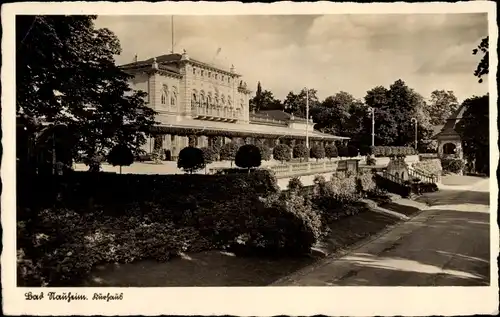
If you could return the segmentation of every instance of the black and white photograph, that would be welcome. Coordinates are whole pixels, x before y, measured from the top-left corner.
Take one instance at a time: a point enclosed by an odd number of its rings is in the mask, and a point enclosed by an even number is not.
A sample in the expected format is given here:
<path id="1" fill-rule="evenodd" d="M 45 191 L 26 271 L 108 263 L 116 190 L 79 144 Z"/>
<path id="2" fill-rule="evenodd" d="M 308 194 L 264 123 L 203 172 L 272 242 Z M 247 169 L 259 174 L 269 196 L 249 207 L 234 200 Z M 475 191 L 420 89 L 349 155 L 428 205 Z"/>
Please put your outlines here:
<path id="1" fill-rule="evenodd" d="M 296 314 L 336 314 L 328 302 L 364 307 L 365 297 L 355 297 L 358 289 L 370 301 L 403 306 L 397 315 L 417 314 L 408 307 L 438 305 L 429 314 L 445 314 L 438 304 L 476 305 L 472 314 L 498 311 L 498 284 L 497 165 L 498 159 L 496 109 L 497 30 L 494 3 L 478 1 L 475 8 L 471 3 L 444 4 L 440 7 L 410 4 L 359 5 L 350 11 L 339 6 L 284 3 L 266 7 L 243 4 L 173 4 L 162 6 L 86 3 L 82 7 L 13 5 L 2 11 L 3 30 L 10 30 L 2 42 L 2 160 L 3 292 L 12 287 L 10 312 L 37 311 L 33 305 L 46 305 L 69 312 L 73 308 L 129 314 L 124 306 L 146 300 L 140 307 L 160 312 L 153 301 L 167 305 L 196 302 L 194 306 L 207 308 L 213 294 L 212 312 L 237 313 L 215 305 L 235 294 L 235 306 L 247 293 L 280 297 L 275 305 L 307 306 L 309 296 L 324 304 L 316 312 L 312 306 Z M 423 300 L 403 293 L 411 290 L 421 293 L 439 292 Z M 273 313 L 293 315 L 292 311 L 275 306 Z M 136 306 L 129 313 L 149 314 Z M 324 299 L 309 293 L 318 288 Z M 374 309 L 364 315 L 384 315 Z M 188 312 L 185 308 L 162 313 Z M 345 316 L 360 313 L 341 310 Z M 246 302 L 249 309 L 259 301 Z M 270 305 L 270 296 L 261 305 Z"/>

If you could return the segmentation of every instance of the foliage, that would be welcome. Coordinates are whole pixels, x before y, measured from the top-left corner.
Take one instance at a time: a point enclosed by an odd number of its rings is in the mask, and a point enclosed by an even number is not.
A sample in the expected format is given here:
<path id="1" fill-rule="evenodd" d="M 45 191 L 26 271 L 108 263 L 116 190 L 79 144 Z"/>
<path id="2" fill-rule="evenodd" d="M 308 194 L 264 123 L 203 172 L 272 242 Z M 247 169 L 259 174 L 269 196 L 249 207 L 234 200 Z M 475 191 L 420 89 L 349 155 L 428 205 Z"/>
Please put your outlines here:
<path id="1" fill-rule="evenodd" d="M 262 83 L 258 82 L 256 94 L 250 101 L 250 112 L 256 111 L 254 112 L 269 110 L 283 110 L 283 106 L 280 100 L 276 99 L 271 91 L 266 90 L 262 90 L 261 84 Z"/>
<path id="2" fill-rule="evenodd" d="M 437 175 L 441 175 L 441 174 L 443 170 L 440 159 L 425 159 L 427 160 L 422 160 L 418 162 L 413 163 L 412 167 L 416 170 L 424 172 L 428 174 Z"/>
<path id="3" fill-rule="evenodd" d="M 231 165 L 235 158 L 240 145 L 234 142 L 230 142 L 223 145 L 220 151 L 220 159 L 223 160 L 231 161 Z"/>
<path id="4" fill-rule="evenodd" d="M 203 147 L 201 149 L 203 153 L 203 158 L 206 165 L 212 163 L 217 160 L 217 154 L 214 149 L 213 147 Z"/>
<path id="5" fill-rule="evenodd" d="M 183 170 L 188 173 L 191 174 L 201 169 L 203 169 L 206 165 L 204 158 L 204 153 L 201 149 L 189 146 L 182 149 L 179 154 L 177 165 L 178 168 Z"/>
<path id="6" fill-rule="evenodd" d="M 481 97 L 474 97 L 465 100 L 462 106 L 466 107 L 461 120 L 456 124 L 456 130 L 459 134 L 461 138 L 464 156 L 469 161 L 474 163 L 476 171 L 482 173 L 489 174 L 489 168 L 490 164 L 489 157 L 489 94 Z"/>
<path id="7" fill-rule="evenodd" d="M 119 54 L 121 50 L 118 39 L 109 29 L 96 29 L 94 23 L 96 16 L 76 15 L 66 16 L 62 15 L 44 16 L 25 15 L 16 17 L 16 105 L 17 113 L 23 113 L 32 118 L 42 119 L 57 124 L 64 124 L 76 139 L 72 152 L 73 157 L 77 157 L 79 152 L 88 158 L 87 163 L 95 156 L 105 155 L 118 143 L 126 144 L 135 155 L 140 154 L 142 145 L 147 141 L 143 132 L 153 125 L 156 112 L 145 104 L 146 93 L 141 91 L 132 91 L 128 83 L 130 77 L 115 65 L 114 56 Z"/>
<path id="8" fill-rule="evenodd" d="M 153 139 L 154 140 L 153 147 L 153 152 L 151 153 L 151 157 L 154 163 L 159 164 L 161 159 L 162 159 L 163 137 L 161 135 L 155 135 Z"/>
<path id="9" fill-rule="evenodd" d="M 279 144 L 275 146 L 273 150 L 273 157 L 274 159 L 282 162 L 289 161 L 291 158 L 291 151 L 289 146 L 285 144 Z"/>
<path id="10" fill-rule="evenodd" d="M 455 158 L 451 159 L 441 159 L 441 163 L 443 170 L 444 171 L 454 173 L 461 173 L 464 171 L 465 165 L 465 161 L 461 159 Z"/>
<path id="11" fill-rule="evenodd" d="M 307 145 L 303 144 L 299 143 L 300 144 L 296 144 L 293 148 L 293 158 L 299 158 L 301 162 L 304 158 L 309 158 L 309 149 L 305 146 Z"/>
<path id="12" fill-rule="evenodd" d="M 307 91 L 304 87 L 299 94 L 294 94 L 296 93 L 291 92 L 287 95 L 283 103 L 284 105 L 285 112 L 290 113 L 297 117 L 306 118 L 306 103 Z M 313 89 L 309 89 L 308 93 L 309 101 L 309 106 L 311 110 L 318 106 L 319 102 L 317 95 L 317 91 Z M 309 114 L 312 115 L 312 112 Z"/>
<path id="13" fill-rule="evenodd" d="M 235 157 L 235 162 L 238 167 L 250 169 L 251 168 L 259 167 L 261 164 L 261 154 L 259 149 L 257 146 L 250 144 L 245 144 L 239 148 L 237 153 Z"/>
<path id="14" fill-rule="evenodd" d="M 373 156 L 369 155 L 371 156 L 368 156 L 366 160 L 366 164 L 369 166 L 375 166 L 377 161 L 376 160 Z"/>
<path id="15" fill-rule="evenodd" d="M 261 156 L 262 160 L 267 161 L 269 161 L 271 158 L 272 152 L 271 154 L 271 149 L 266 144 L 262 143 L 258 143 L 257 146 L 259 149 Z"/>
<path id="16" fill-rule="evenodd" d="M 445 124 L 448 118 L 457 110 L 458 106 L 458 101 L 453 91 L 439 90 L 434 90 L 431 94 L 430 102 L 426 104 L 426 113 L 429 116 L 431 125 L 441 125 Z"/>
<path id="17" fill-rule="evenodd" d="M 489 38 L 488 36 L 484 38 L 483 38 L 477 48 L 473 50 L 473 54 L 475 55 L 479 53 L 480 51 L 483 55 L 484 54 L 475 71 L 474 72 L 474 76 L 478 77 L 479 84 L 483 82 L 483 78 L 481 78 L 489 73 Z"/>
<path id="18" fill-rule="evenodd" d="M 325 157 L 329 158 L 329 159 L 339 157 L 337 148 L 334 144 L 330 144 L 326 146 L 325 147 Z"/>
<path id="19" fill-rule="evenodd" d="M 310 153 L 310 157 L 313 158 L 317 159 L 321 159 L 325 157 L 325 148 L 321 145 L 316 144 L 311 147 Z"/>
<path id="20" fill-rule="evenodd" d="M 290 191 L 299 191 L 303 188 L 303 184 L 298 176 L 297 176 L 290 178 L 288 185 L 289 186 L 287 186 Z"/>
<path id="21" fill-rule="evenodd" d="M 400 184 L 382 176 L 378 174 L 374 174 L 374 179 L 377 187 L 391 193 L 399 195 L 404 198 L 406 198 L 410 196 L 412 191 L 411 192 L 411 187 L 408 185 Z"/>
<path id="22" fill-rule="evenodd" d="M 349 155 L 347 146 L 341 145 L 339 145 L 338 150 L 338 156 L 341 157 L 348 157 Z"/>
<path id="23" fill-rule="evenodd" d="M 134 156 L 132 152 L 128 146 L 124 144 L 117 144 L 110 152 L 107 158 L 109 163 L 114 166 L 130 166 L 134 161 Z"/>
<path id="24" fill-rule="evenodd" d="M 353 145 L 348 145 L 347 148 L 347 152 L 349 157 L 354 157 L 358 156 L 358 151 L 357 147 L 356 147 Z"/>
<path id="25" fill-rule="evenodd" d="M 410 147 L 399 147 L 377 146 L 373 146 L 375 147 L 370 147 L 370 154 L 375 156 L 376 157 L 402 156 L 410 155 L 414 155 L 418 154 L 416 150 L 414 148 Z"/>

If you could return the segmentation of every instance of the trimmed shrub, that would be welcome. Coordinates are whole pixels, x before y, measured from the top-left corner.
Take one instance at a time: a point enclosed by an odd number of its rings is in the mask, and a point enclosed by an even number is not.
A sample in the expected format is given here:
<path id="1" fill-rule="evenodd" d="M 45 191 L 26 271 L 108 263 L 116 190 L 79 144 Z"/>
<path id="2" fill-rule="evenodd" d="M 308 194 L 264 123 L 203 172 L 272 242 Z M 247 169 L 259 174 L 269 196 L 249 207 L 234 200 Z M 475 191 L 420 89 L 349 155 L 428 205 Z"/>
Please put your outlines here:
<path id="1" fill-rule="evenodd" d="M 107 158 L 109 163 L 114 166 L 120 166 L 120 175 L 122 171 L 122 166 L 130 166 L 134 161 L 134 156 L 132 152 L 128 146 L 124 144 L 119 144 L 114 147 L 111 150 Z"/>
<path id="2" fill-rule="evenodd" d="M 250 144 L 245 144 L 239 148 L 237 153 L 235 157 L 235 162 L 238 167 L 244 168 L 248 169 L 258 167 L 261 165 L 261 154 L 259 149 L 257 146 Z"/>
<path id="3" fill-rule="evenodd" d="M 325 158 L 325 148 L 321 145 L 313 145 L 310 151 L 310 157 L 316 159 L 316 160 L 320 159 Z"/>
<path id="4" fill-rule="evenodd" d="M 354 145 L 349 145 L 347 148 L 348 156 L 350 157 L 354 157 L 358 156 L 358 151 L 357 147 L 353 146 Z"/>
<path id="5" fill-rule="evenodd" d="M 370 148 L 370 154 L 371 154 L 376 157 L 386 157 L 402 155 L 413 155 L 417 154 L 417 152 L 413 147 L 409 147 L 387 146 L 373 146 L 371 147 Z"/>
<path id="6" fill-rule="evenodd" d="M 269 161 L 271 158 L 271 149 L 266 144 L 262 143 L 258 143 L 257 146 L 259 149 L 261 156 L 262 160 L 267 161 Z"/>
<path id="7" fill-rule="evenodd" d="M 296 176 L 297 177 L 292 177 L 289 181 L 288 186 L 288 190 L 293 191 L 298 191 L 302 189 L 303 187 L 303 185 L 300 179 L 300 177 Z"/>
<path id="8" fill-rule="evenodd" d="M 465 161 L 461 159 L 455 158 L 453 159 L 442 159 L 441 162 L 442 167 L 444 171 L 454 173 L 463 173 L 463 172 L 465 168 Z"/>
<path id="9" fill-rule="evenodd" d="M 415 170 L 421 171 L 428 174 L 439 175 L 441 175 L 443 170 L 440 159 L 425 159 L 427 160 L 422 160 L 418 162 L 413 163 L 412 166 Z"/>
<path id="10" fill-rule="evenodd" d="M 231 163 L 231 167 L 236 155 L 236 154 L 240 146 L 239 144 L 232 142 L 224 144 L 220 150 L 220 159 L 224 161 L 224 160 L 232 162 Z"/>
<path id="11" fill-rule="evenodd" d="M 305 144 L 298 144 L 293 147 L 293 158 L 298 158 L 302 162 L 303 159 L 308 158 L 309 158 L 309 151 Z"/>
<path id="12" fill-rule="evenodd" d="M 274 159 L 282 162 L 289 161 L 291 158 L 291 153 L 290 148 L 288 145 L 284 144 L 279 144 L 275 146 L 273 150 L 273 157 Z"/>
<path id="13" fill-rule="evenodd" d="M 203 151 L 201 149 L 193 147 L 185 147 L 180 151 L 178 159 L 177 166 L 179 169 L 183 169 L 186 173 L 192 174 L 197 171 L 201 169 L 205 168 L 206 164 L 205 164 Z"/>
<path id="14" fill-rule="evenodd" d="M 333 144 L 332 144 L 325 146 L 325 157 L 329 158 L 329 159 L 338 157 L 339 155 L 337 147 Z"/>
<path id="15" fill-rule="evenodd" d="M 217 160 L 217 156 L 218 156 L 214 148 L 212 147 L 205 147 L 201 148 L 202 152 L 203 152 L 203 156 L 205 164 L 210 164 Z"/>
<path id="16" fill-rule="evenodd" d="M 339 157 L 348 157 L 348 151 L 347 147 L 343 145 L 339 145 L 338 149 L 338 153 Z"/>

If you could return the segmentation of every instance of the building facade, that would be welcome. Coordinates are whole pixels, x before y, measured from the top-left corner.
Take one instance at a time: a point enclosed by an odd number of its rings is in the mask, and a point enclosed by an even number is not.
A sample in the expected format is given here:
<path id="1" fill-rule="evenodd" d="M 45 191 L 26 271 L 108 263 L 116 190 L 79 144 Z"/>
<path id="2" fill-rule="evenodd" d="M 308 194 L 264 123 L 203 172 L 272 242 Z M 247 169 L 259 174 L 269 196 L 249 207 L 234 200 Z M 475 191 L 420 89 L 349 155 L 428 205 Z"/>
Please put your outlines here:
<path id="1" fill-rule="evenodd" d="M 279 143 L 288 143 L 292 145 L 297 142 L 304 142 L 307 136 L 311 142 L 347 142 L 348 138 L 325 134 L 314 130 L 314 123 L 303 118 L 298 118 L 280 111 L 273 111 L 250 113 L 249 104 L 251 93 L 241 75 L 236 73 L 234 66 L 227 70 L 193 59 L 185 51 L 181 54 L 168 54 L 124 65 L 120 68 L 132 76 L 130 84 L 133 89 L 147 92 L 147 104 L 158 113 L 156 120 L 160 124 L 151 131 L 144 149 L 148 153 L 152 153 L 155 148 L 161 148 L 175 159 L 181 149 L 189 145 L 200 147 L 209 146 L 216 142 L 226 143 L 231 141 L 245 143 L 266 142 L 271 147 Z"/>
<path id="2" fill-rule="evenodd" d="M 447 120 L 445 124 L 440 131 L 435 137 L 438 142 L 438 153 L 439 157 L 444 158 L 450 158 L 450 157 L 463 159 L 463 153 L 461 137 L 456 130 L 457 123 L 459 123 L 466 109 L 465 105 L 463 103 Z"/>

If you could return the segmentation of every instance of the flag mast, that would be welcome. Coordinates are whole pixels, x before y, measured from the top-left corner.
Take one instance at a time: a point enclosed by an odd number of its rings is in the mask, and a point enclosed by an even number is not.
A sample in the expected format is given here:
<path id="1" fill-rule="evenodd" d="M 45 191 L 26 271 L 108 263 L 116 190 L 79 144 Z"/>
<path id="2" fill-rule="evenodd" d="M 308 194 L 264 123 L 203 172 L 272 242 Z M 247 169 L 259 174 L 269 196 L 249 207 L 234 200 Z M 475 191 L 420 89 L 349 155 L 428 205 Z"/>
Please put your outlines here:
<path id="1" fill-rule="evenodd" d="M 171 48 L 171 52 L 173 55 L 174 51 L 174 17 L 172 14 L 171 19 L 171 46 L 172 44 Z"/>

